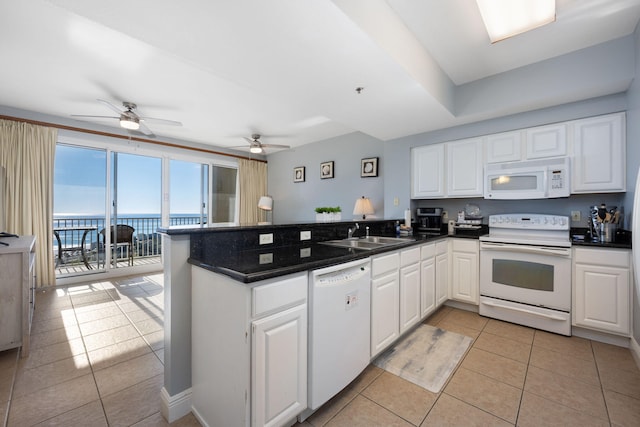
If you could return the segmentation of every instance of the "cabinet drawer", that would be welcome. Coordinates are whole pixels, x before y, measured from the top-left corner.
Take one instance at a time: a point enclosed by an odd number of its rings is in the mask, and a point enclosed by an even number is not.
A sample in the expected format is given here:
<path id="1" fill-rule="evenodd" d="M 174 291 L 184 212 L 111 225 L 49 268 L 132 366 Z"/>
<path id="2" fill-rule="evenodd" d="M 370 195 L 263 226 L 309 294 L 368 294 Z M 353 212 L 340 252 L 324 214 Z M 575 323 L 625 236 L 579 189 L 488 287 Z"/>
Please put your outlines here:
<path id="1" fill-rule="evenodd" d="M 293 305 L 294 303 L 306 301 L 307 295 L 307 274 L 300 274 L 283 279 L 279 279 L 272 283 L 258 286 L 252 289 L 252 314 L 254 318 L 278 309 Z"/>
<path id="2" fill-rule="evenodd" d="M 428 259 L 435 256 L 436 250 L 436 245 L 434 244 L 430 244 L 426 245 L 421 246 L 421 259 L 424 260 Z"/>
<path id="3" fill-rule="evenodd" d="M 452 250 L 459 252 L 466 252 L 477 253 L 479 250 L 479 244 L 478 240 L 470 239 L 452 239 Z"/>
<path id="4" fill-rule="evenodd" d="M 399 269 L 400 261 L 398 251 L 390 254 L 372 258 L 372 277 L 376 277 L 385 273 Z"/>
<path id="5" fill-rule="evenodd" d="M 420 262 L 420 256 L 421 252 L 419 247 L 410 249 L 402 250 L 400 253 L 400 264 L 402 267 Z"/>
<path id="6" fill-rule="evenodd" d="M 602 249 L 580 248 L 574 248 L 574 261 L 577 263 L 596 265 L 603 265 L 613 267 L 617 267 L 630 268 L 630 258 L 628 250 L 620 249 Z"/>

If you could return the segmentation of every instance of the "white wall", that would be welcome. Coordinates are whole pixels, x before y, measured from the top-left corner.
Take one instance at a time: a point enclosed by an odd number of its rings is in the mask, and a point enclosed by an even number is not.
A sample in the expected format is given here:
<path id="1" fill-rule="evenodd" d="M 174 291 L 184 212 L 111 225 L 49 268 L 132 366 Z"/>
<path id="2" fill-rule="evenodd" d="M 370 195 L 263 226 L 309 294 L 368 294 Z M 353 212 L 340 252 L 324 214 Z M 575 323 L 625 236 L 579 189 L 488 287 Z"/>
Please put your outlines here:
<path id="1" fill-rule="evenodd" d="M 343 220 L 353 220 L 352 213 L 356 199 L 362 196 L 370 197 L 375 210 L 375 218 L 385 218 L 384 203 L 384 188 L 383 183 L 386 177 L 383 171 L 384 162 L 383 142 L 367 135 L 357 132 L 351 134 L 268 155 L 268 192 L 274 198 L 273 222 L 277 224 L 315 221 L 315 208 L 325 206 L 341 206 Z M 361 159 L 378 156 L 378 177 L 360 178 Z M 334 179 L 320 179 L 320 163 L 334 160 Z M 304 182 L 293 183 L 293 168 L 305 166 L 306 178 Z M 402 218 L 402 212 L 398 218 Z"/>

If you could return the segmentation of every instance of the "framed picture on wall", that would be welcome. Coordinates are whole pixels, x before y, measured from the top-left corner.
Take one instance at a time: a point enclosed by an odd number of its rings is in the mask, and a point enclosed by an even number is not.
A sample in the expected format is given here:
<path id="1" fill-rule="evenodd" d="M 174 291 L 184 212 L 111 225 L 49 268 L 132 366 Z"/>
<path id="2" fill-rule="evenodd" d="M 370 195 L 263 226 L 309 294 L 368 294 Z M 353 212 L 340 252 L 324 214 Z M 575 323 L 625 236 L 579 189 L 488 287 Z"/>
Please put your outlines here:
<path id="1" fill-rule="evenodd" d="M 361 177 L 378 177 L 378 157 L 374 157 L 372 158 L 365 158 L 361 160 Z"/>
<path id="2" fill-rule="evenodd" d="M 305 167 L 295 167 L 294 170 L 294 175 L 293 182 L 304 182 L 305 180 Z"/>
<path id="3" fill-rule="evenodd" d="M 325 162 L 321 163 L 320 168 L 320 175 L 321 179 L 335 178 L 334 177 L 334 161 L 328 161 L 330 162 Z"/>

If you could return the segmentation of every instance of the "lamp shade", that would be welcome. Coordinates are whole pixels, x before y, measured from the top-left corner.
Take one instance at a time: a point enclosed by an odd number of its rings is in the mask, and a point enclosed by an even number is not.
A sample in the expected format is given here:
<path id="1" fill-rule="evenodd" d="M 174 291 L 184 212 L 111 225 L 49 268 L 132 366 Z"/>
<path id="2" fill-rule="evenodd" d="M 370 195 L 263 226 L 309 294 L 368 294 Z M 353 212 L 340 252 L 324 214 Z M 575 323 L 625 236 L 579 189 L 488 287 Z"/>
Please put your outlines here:
<path id="1" fill-rule="evenodd" d="M 272 197 L 268 196 L 261 196 L 258 203 L 258 207 L 263 210 L 267 211 L 271 211 L 273 207 L 273 201 Z"/>
<path id="2" fill-rule="evenodd" d="M 366 215 L 370 215 L 374 214 L 374 210 L 371 202 L 369 198 L 362 197 L 356 200 L 353 212 L 354 215 L 362 215 L 362 219 L 366 219 Z"/>

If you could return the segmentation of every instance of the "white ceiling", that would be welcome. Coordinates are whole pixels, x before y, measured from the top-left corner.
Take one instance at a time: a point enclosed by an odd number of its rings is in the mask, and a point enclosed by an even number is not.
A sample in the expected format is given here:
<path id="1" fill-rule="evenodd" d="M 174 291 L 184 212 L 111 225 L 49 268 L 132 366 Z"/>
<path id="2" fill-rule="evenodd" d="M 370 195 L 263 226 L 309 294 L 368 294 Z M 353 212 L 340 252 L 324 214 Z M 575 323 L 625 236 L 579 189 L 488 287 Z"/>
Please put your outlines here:
<path id="1" fill-rule="evenodd" d="M 0 3 L 0 105 L 69 119 L 72 114 L 111 115 L 111 111 L 95 99 L 104 99 L 118 105 L 123 101 L 137 102 L 140 115 L 182 121 L 183 127 L 149 125 L 157 136 L 226 147 L 245 144 L 243 138 L 259 132 L 264 143 L 300 145 L 358 131 L 387 140 L 506 114 L 499 107 L 466 111 L 460 104 L 462 89 L 520 70 L 537 63 L 626 36 L 634 32 L 640 16 L 640 0 L 557 0 L 557 22 L 491 46 L 474 0 L 248 0 L 238 1 L 182 0 L 112 0 L 103 2 L 80 0 L 25 0 Z M 556 88 L 552 96 L 523 97 L 509 107 L 514 113 L 626 90 L 631 79 L 624 75 L 592 81 L 565 76 L 584 85 L 565 91 Z M 119 128 L 117 121 L 98 119 L 92 123 Z M 356 94 L 355 87 L 365 87 L 361 94 Z"/>

